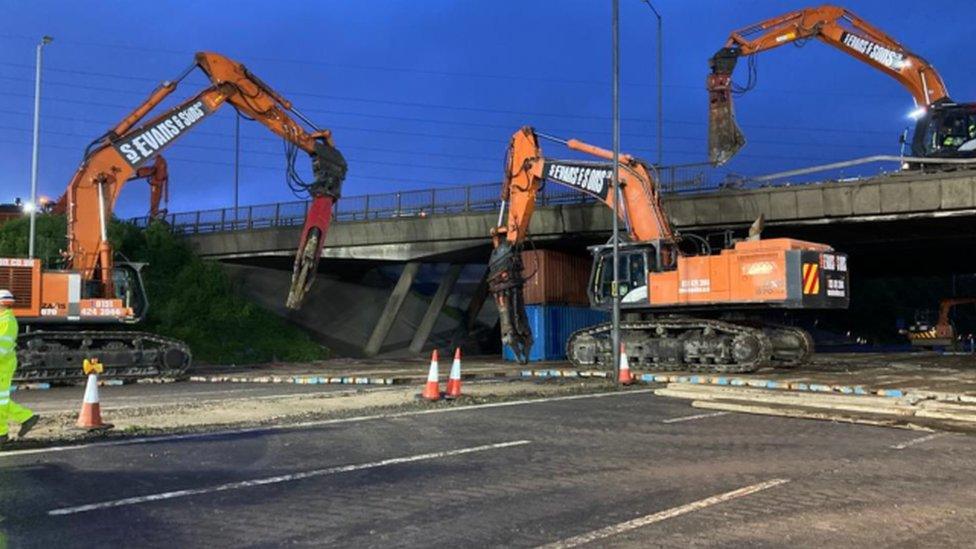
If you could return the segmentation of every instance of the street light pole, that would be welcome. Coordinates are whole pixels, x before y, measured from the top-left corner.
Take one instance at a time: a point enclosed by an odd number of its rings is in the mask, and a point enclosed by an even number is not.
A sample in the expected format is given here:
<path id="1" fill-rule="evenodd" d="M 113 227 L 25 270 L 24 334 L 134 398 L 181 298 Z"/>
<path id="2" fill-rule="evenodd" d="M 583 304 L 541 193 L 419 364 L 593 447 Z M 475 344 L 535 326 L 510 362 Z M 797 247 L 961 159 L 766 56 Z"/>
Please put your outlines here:
<path id="1" fill-rule="evenodd" d="M 31 194 L 28 255 L 30 259 L 34 259 L 35 253 L 37 198 L 37 184 L 39 137 L 39 121 L 41 78 L 42 56 L 42 47 L 54 40 L 51 36 L 44 36 L 36 48 L 36 63 L 34 109 L 31 175 Z"/>
<path id="2" fill-rule="evenodd" d="M 234 176 L 234 201 L 233 199 L 235 222 L 239 205 L 239 172 L 240 150 L 240 122 L 241 116 L 239 112 L 235 111 L 235 153 Z"/>
<path id="3" fill-rule="evenodd" d="M 619 385 L 620 357 L 620 336 L 621 304 L 619 292 L 619 266 L 620 262 L 619 245 L 619 216 L 621 195 L 619 187 L 620 122 L 619 99 L 619 0 L 612 0 L 612 7 L 612 123 L 612 185 L 614 196 L 613 204 L 612 243 L 613 262 L 612 303 L 612 328 L 611 332 L 614 378 Z"/>
<path id="4" fill-rule="evenodd" d="M 643 0 L 652 11 L 657 19 L 657 163 L 659 166 L 663 164 L 663 20 L 660 14 L 649 0 Z"/>

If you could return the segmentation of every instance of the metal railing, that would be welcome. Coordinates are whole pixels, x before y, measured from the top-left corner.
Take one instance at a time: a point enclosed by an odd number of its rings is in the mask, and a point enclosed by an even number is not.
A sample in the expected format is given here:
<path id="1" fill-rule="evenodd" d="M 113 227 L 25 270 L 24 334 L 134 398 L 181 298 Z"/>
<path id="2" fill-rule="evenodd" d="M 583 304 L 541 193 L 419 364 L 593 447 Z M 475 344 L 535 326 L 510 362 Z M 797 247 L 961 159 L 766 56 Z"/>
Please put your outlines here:
<path id="1" fill-rule="evenodd" d="M 842 181 L 862 177 L 866 174 L 879 175 L 898 175 L 902 164 L 940 164 L 957 169 L 973 168 L 976 164 L 974 159 L 931 159 L 878 155 L 761 176 L 740 177 L 705 163 L 666 166 L 657 168 L 655 176 L 663 193 L 686 193 L 725 189 L 745 189 L 806 184 L 815 182 Z M 466 186 L 447 187 L 343 197 L 335 206 L 334 217 L 335 222 L 358 222 L 381 219 L 418 218 L 438 215 L 496 211 L 500 206 L 500 183 L 486 183 Z M 292 201 L 279 203 L 168 214 L 165 219 L 174 232 L 181 234 L 194 234 L 286 226 L 302 226 L 310 201 Z M 574 189 L 549 182 L 537 196 L 537 205 L 541 207 L 593 202 L 593 198 Z M 129 220 L 140 227 L 148 224 L 148 218 L 140 217 Z M 895 165 L 894 170 L 885 169 L 883 165 Z"/>
<path id="2" fill-rule="evenodd" d="M 497 211 L 500 206 L 500 182 L 471 185 L 342 197 L 336 204 L 333 219 L 337 222 L 358 222 L 381 219 L 416 218 L 437 215 L 492 211 Z M 164 219 L 175 233 L 182 234 L 194 234 L 255 229 L 260 228 L 303 225 L 310 201 L 305 200 L 270 204 L 195 211 L 168 214 Z M 708 188 L 709 164 L 687 164 L 658 168 L 659 185 L 665 193 L 692 192 Z M 546 184 L 537 196 L 537 205 L 541 207 L 593 202 L 593 198 L 576 190 L 556 184 Z M 149 220 L 146 216 L 129 220 L 135 225 L 145 227 Z"/>

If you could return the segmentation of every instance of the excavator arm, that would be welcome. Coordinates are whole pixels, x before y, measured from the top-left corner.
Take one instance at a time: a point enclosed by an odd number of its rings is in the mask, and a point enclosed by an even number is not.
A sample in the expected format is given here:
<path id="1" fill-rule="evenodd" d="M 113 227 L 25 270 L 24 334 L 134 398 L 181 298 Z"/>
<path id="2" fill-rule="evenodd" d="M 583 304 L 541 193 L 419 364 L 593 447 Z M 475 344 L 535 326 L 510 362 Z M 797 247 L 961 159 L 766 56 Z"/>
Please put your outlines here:
<path id="1" fill-rule="evenodd" d="M 512 137 L 508 148 L 501 194 L 502 205 L 497 226 L 492 231 L 494 249 L 489 262 L 489 288 L 499 311 L 503 343 L 510 347 L 519 361 L 525 363 L 533 341 L 525 312 L 522 290 L 524 283 L 521 250 L 528 235 L 537 195 L 545 181 L 551 181 L 591 195 L 612 209 L 617 195 L 621 200 L 618 214 L 624 222 L 631 240 L 638 242 L 655 241 L 675 242 L 677 236 L 663 208 L 658 188 L 650 173 L 651 167 L 646 163 L 629 155 L 620 155 L 617 169 L 621 193 L 612 193 L 612 152 L 574 139 L 564 140 L 543 136 L 561 143 L 570 149 L 597 157 L 601 161 L 558 160 L 544 157 L 539 142 L 540 135 L 527 126 L 518 130 Z"/>
<path id="2" fill-rule="evenodd" d="M 142 178 L 146 180 L 150 188 L 150 206 L 148 214 L 149 219 L 164 219 L 167 213 L 167 209 L 159 207 L 164 201 L 168 206 L 168 169 L 166 161 L 162 155 L 157 155 L 152 166 L 143 166 L 136 171 L 135 178 Z"/>
<path id="3" fill-rule="evenodd" d="M 156 155 L 153 165 L 140 167 L 131 178 L 134 179 L 145 179 L 150 188 L 150 206 L 147 214 L 149 219 L 163 219 L 168 211 L 160 207 L 163 202 L 168 203 L 168 171 L 166 161 L 162 155 Z M 54 215 L 65 215 L 67 211 L 67 193 L 63 193 L 57 200 L 52 203 L 47 211 Z"/>
<path id="4" fill-rule="evenodd" d="M 151 174 L 143 166 L 176 140 L 228 102 L 243 115 L 258 121 L 286 141 L 287 170 L 291 188 L 308 192 L 313 198 L 297 253 L 291 291 L 287 303 L 289 307 L 297 308 L 310 287 L 331 218 L 332 206 L 339 196 L 347 168 L 346 161 L 335 147 L 329 130 L 307 131 L 288 114 L 294 114 L 311 127 L 316 127 L 284 98 L 240 64 L 216 53 L 202 52 L 196 54 L 194 63 L 174 81 L 164 82 L 139 106 L 110 131 L 93 142 L 87 150 L 83 161 L 67 188 L 68 241 L 67 260 L 69 268 L 80 271 L 84 280 L 99 282 L 103 296 L 112 296 L 113 251 L 107 239 L 107 223 L 122 188 L 134 176 L 150 176 L 157 180 L 165 180 L 165 162 L 161 173 Z M 195 68 L 199 68 L 210 78 L 212 85 L 172 109 L 136 126 L 157 106 L 175 90 L 177 86 Z M 293 167 L 297 149 L 304 150 L 311 158 L 314 181 L 304 182 Z"/>
<path id="5" fill-rule="evenodd" d="M 745 144 L 745 139 L 735 120 L 732 102 L 733 87 L 732 74 L 740 57 L 746 57 L 787 44 L 798 45 L 812 38 L 822 41 L 890 76 L 903 85 L 911 93 L 918 107 L 927 107 L 939 102 L 949 101 L 947 89 L 941 77 L 932 65 L 906 48 L 890 36 L 846 9 L 838 6 L 825 5 L 818 7 L 794 11 L 753 25 L 731 33 L 725 45 L 710 60 L 711 72 L 707 80 L 709 99 L 709 160 L 715 164 L 723 164 L 733 157 Z"/>

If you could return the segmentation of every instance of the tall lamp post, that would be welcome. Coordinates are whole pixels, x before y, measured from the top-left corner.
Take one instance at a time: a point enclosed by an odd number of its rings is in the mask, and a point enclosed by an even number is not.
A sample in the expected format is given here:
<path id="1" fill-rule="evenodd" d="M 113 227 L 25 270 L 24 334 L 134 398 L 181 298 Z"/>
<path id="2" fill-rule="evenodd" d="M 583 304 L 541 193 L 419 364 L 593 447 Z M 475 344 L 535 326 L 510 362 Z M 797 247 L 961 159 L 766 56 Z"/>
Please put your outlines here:
<path id="1" fill-rule="evenodd" d="M 657 164 L 660 166 L 663 162 L 663 22 L 662 17 L 658 11 L 649 0 L 643 0 L 646 5 L 650 8 L 657 19 Z"/>
<path id="2" fill-rule="evenodd" d="M 614 378 L 619 384 L 620 354 L 620 337 L 621 303 L 619 292 L 619 217 L 621 194 L 619 188 L 620 121 L 619 106 L 619 0 L 613 0 L 612 5 L 612 163 L 612 186 L 614 194 L 613 206 L 612 235 L 613 271 L 612 292 L 613 297 L 612 308 L 612 328 L 611 332 Z"/>
<path id="3" fill-rule="evenodd" d="M 235 153 L 234 176 L 234 195 L 233 199 L 234 211 L 234 219 L 236 222 L 239 205 L 239 178 L 240 156 L 240 121 L 241 117 L 240 112 L 235 110 Z"/>
<path id="4" fill-rule="evenodd" d="M 38 150 L 39 146 L 39 121 L 41 78 L 42 56 L 43 47 L 54 40 L 49 36 L 43 36 L 40 42 L 36 47 L 36 66 L 35 85 L 33 131 L 32 159 L 31 172 L 31 193 L 28 258 L 34 259 L 35 254 L 37 197 Z"/>

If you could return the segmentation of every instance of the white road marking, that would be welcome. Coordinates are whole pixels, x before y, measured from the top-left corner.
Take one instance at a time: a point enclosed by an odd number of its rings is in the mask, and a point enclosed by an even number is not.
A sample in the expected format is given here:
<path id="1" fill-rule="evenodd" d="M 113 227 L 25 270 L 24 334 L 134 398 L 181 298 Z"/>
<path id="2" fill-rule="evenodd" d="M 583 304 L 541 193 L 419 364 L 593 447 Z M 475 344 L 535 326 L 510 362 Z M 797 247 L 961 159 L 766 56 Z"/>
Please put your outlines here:
<path id="1" fill-rule="evenodd" d="M 366 463 L 346 465 L 276 476 L 229 483 L 206 487 L 159 493 L 70 507 L 49 510 L 48 515 L 56 516 L 82 513 L 96 510 L 126 506 L 212 493 L 228 491 L 301 480 L 399 464 L 430 460 L 530 444 L 530 440 L 517 440 L 446 451 L 429 453 L 388 459 Z"/>
<path id="2" fill-rule="evenodd" d="M 27 455 L 70 451 L 93 448 L 168 442 L 206 438 L 216 438 L 236 435 L 312 428 L 336 424 L 427 415 L 536 404 L 551 402 L 652 393 L 656 389 L 641 389 L 618 392 L 609 392 L 530 399 L 491 403 L 420 410 L 393 413 L 320 420 L 297 423 L 206 432 L 115 440 L 83 444 L 7 451 L 0 451 L 0 458 Z"/>
<path id="3" fill-rule="evenodd" d="M 661 421 L 663 423 L 668 424 L 707 418 L 716 417 L 730 414 L 727 412 L 716 412 L 714 413 L 709 413 L 687 416 L 666 419 Z"/>
<path id="4" fill-rule="evenodd" d="M 934 433 L 924 436 L 920 437 L 898 444 L 891 446 L 892 449 L 899 450 L 905 449 L 909 447 L 929 441 L 939 437 L 947 435 L 948 433 L 941 432 L 939 433 Z"/>
<path id="5" fill-rule="evenodd" d="M 742 488 L 655 513 L 596 530 L 577 536 L 543 546 L 543 549 L 559 549 L 575 547 L 593 542 L 692 512 L 778 486 L 787 483 L 790 479 L 774 479 Z"/>

